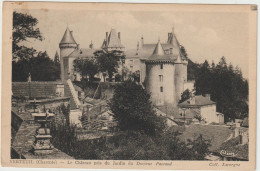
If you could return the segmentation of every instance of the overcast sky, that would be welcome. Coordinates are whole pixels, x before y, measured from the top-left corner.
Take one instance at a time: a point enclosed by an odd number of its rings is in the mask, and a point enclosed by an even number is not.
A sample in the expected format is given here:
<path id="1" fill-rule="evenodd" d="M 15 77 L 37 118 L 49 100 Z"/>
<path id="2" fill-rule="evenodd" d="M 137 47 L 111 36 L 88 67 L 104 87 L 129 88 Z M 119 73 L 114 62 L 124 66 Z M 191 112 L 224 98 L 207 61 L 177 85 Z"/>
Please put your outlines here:
<path id="1" fill-rule="evenodd" d="M 156 43 L 160 37 L 161 42 L 167 42 L 167 33 L 171 31 L 173 26 L 179 42 L 186 48 L 189 58 L 195 62 L 204 62 L 207 58 L 208 62 L 215 61 L 216 64 L 222 56 L 226 57 L 228 63 L 232 63 L 234 66 L 238 65 L 242 70 L 244 77 L 248 78 L 248 44 L 249 40 L 248 27 L 249 22 L 247 13 L 199 12 L 132 12 L 106 12 L 102 11 L 50 10 L 32 10 L 28 11 L 18 11 L 30 14 L 39 20 L 38 26 L 45 39 L 42 42 L 33 40 L 25 44 L 28 46 L 32 46 L 40 51 L 46 51 L 52 59 L 57 50 L 59 54 L 59 43 L 63 35 L 68 24 L 69 28 L 73 31 L 74 38 L 81 48 L 87 48 L 92 39 L 95 48 L 100 48 L 101 44 L 105 37 L 105 32 L 109 32 L 112 27 L 121 33 L 121 39 L 127 50 L 136 48 L 137 43 L 143 34 L 145 43 Z"/>

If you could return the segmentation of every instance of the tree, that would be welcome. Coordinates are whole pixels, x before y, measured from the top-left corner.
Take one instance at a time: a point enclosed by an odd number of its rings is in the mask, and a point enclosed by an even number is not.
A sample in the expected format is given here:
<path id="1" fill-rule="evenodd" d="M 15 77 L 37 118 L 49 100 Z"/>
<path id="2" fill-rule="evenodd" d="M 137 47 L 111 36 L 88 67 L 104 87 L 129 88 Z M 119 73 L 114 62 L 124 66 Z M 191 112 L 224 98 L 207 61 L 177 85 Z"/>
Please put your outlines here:
<path id="1" fill-rule="evenodd" d="M 180 98 L 179 103 L 181 103 L 188 99 L 192 96 L 192 92 L 189 91 L 189 89 L 186 89 L 181 95 L 181 100 Z"/>
<path id="2" fill-rule="evenodd" d="M 136 84 L 133 80 L 128 80 L 123 83 L 117 86 L 114 93 L 112 100 L 111 98 L 110 107 L 112 112 L 113 112 L 115 120 L 118 122 L 118 126 L 120 130 L 125 131 L 138 131 L 143 132 L 149 135 L 154 135 L 157 133 L 162 131 L 164 127 L 164 123 L 162 119 L 156 116 L 154 109 L 150 100 L 150 95 L 146 93 L 146 92 L 141 86 Z"/>
<path id="3" fill-rule="evenodd" d="M 91 79 L 89 80 L 93 80 L 95 75 L 98 73 L 98 67 L 95 61 L 93 60 L 95 59 L 81 58 L 76 58 L 78 59 L 74 60 L 73 66 L 74 64 L 74 70 L 80 73 L 81 77 L 84 78 L 88 76 Z"/>
<path id="4" fill-rule="evenodd" d="M 60 65 L 60 61 L 59 56 L 57 50 L 54 58 L 54 61 L 55 65 Z"/>
<path id="5" fill-rule="evenodd" d="M 20 60 L 16 62 L 17 61 L 12 61 L 12 81 L 18 81 L 20 82 L 27 81 L 27 79 L 29 75 L 30 69 L 30 65 L 29 60 L 25 59 L 22 59 Z"/>
<path id="6" fill-rule="evenodd" d="M 248 115 L 248 82 L 243 78 L 241 70 L 236 66 L 235 70 L 231 63 L 228 66 L 225 57 L 222 57 L 217 65 L 213 63 L 210 68 L 207 60 L 202 64 L 195 73 L 195 85 L 196 94 L 200 95 L 201 94 L 211 94 L 211 99 L 217 103 L 217 111 L 223 113 L 226 121 L 232 120 L 236 118 L 240 118 L 242 119 Z"/>
<path id="7" fill-rule="evenodd" d="M 12 42 L 12 46 L 13 60 L 18 59 L 18 60 L 21 59 L 25 58 L 27 59 L 32 57 L 37 53 L 35 49 L 33 48 L 27 48 L 29 47 L 19 45 L 19 43 L 23 41 L 27 41 L 32 38 L 35 39 L 42 41 L 43 38 L 40 32 L 39 28 L 36 27 L 38 20 L 30 15 L 26 14 L 18 13 L 15 11 L 13 13 L 13 27 Z"/>
<path id="8" fill-rule="evenodd" d="M 190 80 L 195 80 L 195 73 L 197 73 L 199 68 L 199 64 L 195 63 L 189 59 L 188 58 L 187 73 L 187 79 Z"/>
<path id="9" fill-rule="evenodd" d="M 99 71 L 102 72 L 104 78 L 104 82 L 105 80 L 106 75 L 108 75 L 110 79 L 110 81 L 114 74 L 115 73 L 118 71 L 118 65 L 119 61 L 123 62 L 124 58 L 122 51 L 114 51 L 110 52 L 104 51 L 96 51 L 95 54 L 99 68 Z"/>
<path id="10" fill-rule="evenodd" d="M 29 72 L 31 73 L 32 81 L 55 81 L 60 78 L 60 67 L 56 65 L 55 65 L 54 61 L 50 59 L 46 51 L 44 52 L 39 52 L 37 56 L 30 59 L 29 62 L 30 66 L 29 67 Z"/>

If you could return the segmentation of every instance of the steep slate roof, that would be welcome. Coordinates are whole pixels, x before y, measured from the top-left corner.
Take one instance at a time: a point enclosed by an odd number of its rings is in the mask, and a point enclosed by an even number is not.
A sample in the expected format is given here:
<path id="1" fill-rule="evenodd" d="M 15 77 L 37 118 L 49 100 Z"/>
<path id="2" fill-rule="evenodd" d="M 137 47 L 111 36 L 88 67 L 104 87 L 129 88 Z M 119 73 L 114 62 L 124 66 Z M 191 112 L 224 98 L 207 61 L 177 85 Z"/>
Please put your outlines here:
<path id="1" fill-rule="evenodd" d="M 171 58 L 174 60 L 178 59 L 180 63 L 180 59 L 184 57 L 180 50 L 180 45 L 174 33 L 170 33 L 169 38 L 167 42 L 168 43 L 161 43 L 161 45 L 164 50 L 168 50 L 172 49 L 172 54 L 167 56 L 169 61 L 169 56 L 173 56 Z M 143 44 L 140 48 L 139 50 L 135 50 L 136 53 L 126 53 L 126 58 L 130 58 L 134 57 L 139 58 L 145 60 L 149 58 L 150 58 L 158 43 L 156 44 Z M 137 52 L 137 56 L 136 54 Z"/>
<path id="2" fill-rule="evenodd" d="M 94 56 L 94 51 L 95 53 L 96 49 L 86 48 L 82 48 L 80 49 L 76 49 L 67 57 L 76 58 L 78 57 L 83 58 L 89 58 Z"/>
<path id="3" fill-rule="evenodd" d="M 121 41 L 118 37 L 117 33 L 115 29 L 111 29 L 111 31 L 108 38 L 107 47 L 124 47 L 121 43 Z"/>
<path id="4" fill-rule="evenodd" d="M 192 97 L 195 98 L 195 102 L 196 103 L 192 104 L 190 99 L 188 99 L 185 101 L 179 104 L 180 107 L 191 107 L 196 106 L 194 107 L 198 106 L 202 106 L 207 105 L 216 104 L 216 102 L 212 101 L 207 97 L 205 97 L 201 95 L 197 96 Z"/>
<path id="5" fill-rule="evenodd" d="M 67 28 L 60 43 L 61 44 L 69 44 L 67 43 L 73 44 L 77 44 L 71 32 L 68 27 Z"/>
<path id="6" fill-rule="evenodd" d="M 161 42 L 160 44 L 160 40 L 159 40 L 154 50 L 152 55 L 149 57 L 147 61 L 159 61 L 166 60 L 173 61 L 175 60 L 173 56 L 170 54 L 171 55 L 166 54 L 164 49 L 163 48 Z"/>
<path id="7" fill-rule="evenodd" d="M 130 49 L 125 52 L 126 58 L 130 58 L 134 57 L 142 59 L 147 59 L 152 55 L 155 48 L 157 44 L 144 44 L 143 47 L 138 50 L 136 49 Z M 169 49 L 172 45 L 165 43 L 161 43 L 161 44 L 164 50 L 165 49 Z"/>
<path id="8" fill-rule="evenodd" d="M 130 49 L 125 51 L 126 58 L 139 58 L 138 53 L 136 49 Z"/>

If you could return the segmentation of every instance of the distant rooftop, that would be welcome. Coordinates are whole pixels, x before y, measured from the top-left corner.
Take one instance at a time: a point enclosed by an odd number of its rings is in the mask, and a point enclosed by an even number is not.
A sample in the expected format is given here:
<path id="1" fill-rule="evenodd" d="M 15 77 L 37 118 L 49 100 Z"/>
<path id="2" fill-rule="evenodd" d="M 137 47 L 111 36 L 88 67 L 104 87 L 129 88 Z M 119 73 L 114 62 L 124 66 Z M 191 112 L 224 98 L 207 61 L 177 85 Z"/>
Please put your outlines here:
<path id="1" fill-rule="evenodd" d="M 204 139 L 212 141 L 211 142 L 211 146 L 209 147 L 210 151 L 215 151 L 218 149 L 219 149 L 223 142 L 225 142 L 231 135 L 232 137 L 233 130 L 232 130 L 228 127 L 224 126 L 208 125 L 190 125 L 188 128 L 187 126 L 184 132 L 180 137 L 183 140 L 193 139 L 197 137 L 201 134 L 202 135 Z"/>
<path id="2" fill-rule="evenodd" d="M 188 99 L 178 105 L 181 107 L 191 107 L 202 106 L 216 104 L 216 102 L 210 100 L 210 97 L 205 97 L 201 95 L 197 95 L 199 96 L 195 96 L 190 99 Z"/>

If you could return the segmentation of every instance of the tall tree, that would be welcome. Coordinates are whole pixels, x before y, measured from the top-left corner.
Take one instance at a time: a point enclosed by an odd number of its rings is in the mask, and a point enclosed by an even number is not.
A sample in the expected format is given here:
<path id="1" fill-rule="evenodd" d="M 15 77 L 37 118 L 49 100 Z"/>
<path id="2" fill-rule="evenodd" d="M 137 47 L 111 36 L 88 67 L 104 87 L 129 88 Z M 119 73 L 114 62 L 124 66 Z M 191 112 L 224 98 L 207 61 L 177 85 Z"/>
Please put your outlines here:
<path id="1" fill-rule="evenodd" d="M 54 62 L 56 65 L 60 65 L 60 60 L 58 52 L 56 51 L 54 58 Z"/>
<path id="2" fill-rule="evenodd" d="M 37 56 L 30 59 L 29 63 L 30 65 L 30 69 L 29 71 L 31 74 L 32 81 L 54 81 L 60 78 L 60 67 L 56 65 L 52 59 L 50 59 L 46 51 L 44 52 L 39 52 Z"/>
<path id="3" fill-rule="evenodd" d="M 28 39 L 36 39 L 42 41 L 43 38 L 40 32 L 39 28 L 36 27 L 38 20 L 30 15 L 16 12 L 15 10 L 13 13 L 13 27 L 12 42 L 12 46 L 13 60 L 18 60 L 20 59 L 33 57 L 37 52 L 36 51 L 34 48 L 29 48 L 25 46 L 21 45 L 18 44 L 23 41 L 28 41 Z"/>
<path id="4" fill-rule="evenodd" d="M 179 103 L 181 103 L 188 99 L 192 96 L 192 92 L 189 91 L 189 89 L 186 89 L 181 95 L 181 100 L 180 98 Z"/>
<path id="5" fill-rule="evenodd" d="M 74 70 L 80 73 L 81 77 L 84 78 L 88 76 L 90 80 L 93 80 L 95 75 L 98 73 L 98 66 L 94 59 L 82 58 L 76 58 L 78 59 L 74 60 L 73 66 L 74 64 Z"/>
<path id="6" fill-rule="evenodd" d="M 195 74 L 196 75 L 195 80 L 195 85 L 196 94 L 203 94 L 210 93 L 213 101 L 217 102 L 217 111 L 223 113 L 226 121 L 235 119 L 236 118 L 245 118 L 248 114 L 248 82 L 243 77 L 241 71 L 238 67 L 234 68 L 231 63 L 228 66 L 225 57 L 222 57 L 217 65 L 212 64 L 211 68 L 206 60 L 199 68 Z"/>
<path id="7" fill-rule="evenodd" d="M 104 51 L 97 51 L 95 54 L 97 61 L 97 62 L 99 66 L 99 71 L 102 72 L 104 78 L 104 82 L 105 80 L 106 75 L 108 75 L 110 79 L 112 78 L 114 74 L 118 72 L 119 62 L 123 63 L 124 61 L 124 55 L 122 51 L 117 51 L 115 50 L 110 52 Z"/>
<path id="8" fill-rule="evenodd" d="M 110 104 L 110 107 L 114 115 L 114 117 L 118 122 L 118 126 L 121 130 L 126 131 L 126 130 L 131 131 L 138 131 L 143 132 L 149 135 L 154 135 L 158 132 L 161 132 L 164 127 L 164 123 L 162 119 L 156 115 L 150 100 L 150 95 L 146 93 L 146 92 L 141 86 L 136 84 L 133 80 L 128 80 L 123 83 L 117 86 Z"/>

